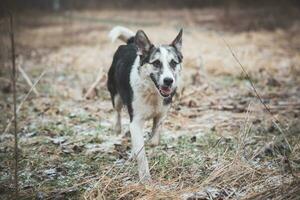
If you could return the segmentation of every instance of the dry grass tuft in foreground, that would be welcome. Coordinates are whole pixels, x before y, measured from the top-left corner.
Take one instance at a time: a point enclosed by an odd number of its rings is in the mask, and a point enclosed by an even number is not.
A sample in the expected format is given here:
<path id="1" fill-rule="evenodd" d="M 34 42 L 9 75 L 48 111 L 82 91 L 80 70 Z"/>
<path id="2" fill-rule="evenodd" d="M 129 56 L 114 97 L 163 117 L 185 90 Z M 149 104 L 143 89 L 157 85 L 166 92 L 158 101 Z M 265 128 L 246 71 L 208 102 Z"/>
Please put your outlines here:
<path id="1" fill-rule="evenodd" d="M 194 138 L 182 137 L 174 145 L 168 141 L 161 148 L 157 148 L 152 152 L 149 148 L 152 166 L 153 182 L 145 185 L 137 184 L 131 177 L 137 178 L 135 168 L 133 163 L 121 164 L 121 167 L 104 176 L 90 189 L 86 191 L 83 197 L 90 200 L 93 199 L 185 199 L 189 200 L 198 199 L 288 199 L 297 199 L 300 193 L 299 182 L 300 184 L 299 163 L 299 142 L 292 142 L 293 151 L 289 152 L 283 141 L 277 144 L 271 148 L 254 144 L 253 138 L 259 137 L 267 142 L 269 135 L 263 136 L 253 135 L 256 131 L 247 125 L 241 133 L 240 138 L 219 138 L 213 135 Z"/>

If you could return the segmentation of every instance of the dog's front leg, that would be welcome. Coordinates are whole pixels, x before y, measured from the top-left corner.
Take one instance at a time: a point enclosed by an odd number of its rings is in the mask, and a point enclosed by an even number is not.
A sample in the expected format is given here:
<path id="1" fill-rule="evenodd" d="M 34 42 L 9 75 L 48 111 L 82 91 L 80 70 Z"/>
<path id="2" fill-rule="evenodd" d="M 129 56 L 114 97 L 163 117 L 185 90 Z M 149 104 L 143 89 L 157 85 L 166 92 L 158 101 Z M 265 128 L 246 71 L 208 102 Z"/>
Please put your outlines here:
<path id="1" fill-rule="evenodd" d="M 130 124 L 130 130 L 132 142 L 132 150 L 133 156 L 137 158 L 138 169 L 139 177 L 141 182 L 146 182 L 151 180 L 150 171 L 149 172 L 149 167 L 145 151 L 143 133 L 143 128 L 144 120 L 137 118 L 139 117 L 134 117 L 131 123 Z"/>
<path id="2" fill-rule="evenodd" d="M 153 118 L 153 124 L 151 136 L 150 143 L 149 141 L 150 146 L 155 146 L 159 145 L 160 141 L 160 131 L 164 117 L 158 116 L 157 116 Z"/>

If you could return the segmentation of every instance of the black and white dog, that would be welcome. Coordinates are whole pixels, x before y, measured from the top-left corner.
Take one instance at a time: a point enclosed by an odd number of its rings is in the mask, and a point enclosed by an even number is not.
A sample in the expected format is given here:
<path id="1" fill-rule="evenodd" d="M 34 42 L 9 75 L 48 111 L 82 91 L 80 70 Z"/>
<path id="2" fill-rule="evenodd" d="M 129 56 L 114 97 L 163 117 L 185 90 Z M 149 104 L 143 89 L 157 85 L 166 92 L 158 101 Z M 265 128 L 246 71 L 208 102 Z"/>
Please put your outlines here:
<path id="1" fill-rule="evenodd" d="M 130 129 L 132 144 L 132 155 L 137 157 L 139 177 L 141 181 L 149 181 L 151 178 L 149 171 L 149 167 L 144 148 L 143 125 L 146 120 L 153 119 L 152 136 L 149 144 L 158 146 L 160 138 L 159 130 L 170 106 L 178 84 L 182 67 L 182 61 L 183 57 L 181 52 L 182 42 L 182 28 L 172 43 L 168 45 L 153 45 L 144 32 L 140 30 L 135 33 L 124 27 L 117 26 L 111 30 L 109 35 L 113 41 L 119 39 L 127 43 L 126 45 L 120 45 L 114 55 L 112 64 L 108 73 L 108 77 L 107 86 L 111 96 L 113 106 L 116 111 L 116 117 L 115 132 L 121 133 L 121 111 L 124 104 L 127 107 L 130 119 Z"/>

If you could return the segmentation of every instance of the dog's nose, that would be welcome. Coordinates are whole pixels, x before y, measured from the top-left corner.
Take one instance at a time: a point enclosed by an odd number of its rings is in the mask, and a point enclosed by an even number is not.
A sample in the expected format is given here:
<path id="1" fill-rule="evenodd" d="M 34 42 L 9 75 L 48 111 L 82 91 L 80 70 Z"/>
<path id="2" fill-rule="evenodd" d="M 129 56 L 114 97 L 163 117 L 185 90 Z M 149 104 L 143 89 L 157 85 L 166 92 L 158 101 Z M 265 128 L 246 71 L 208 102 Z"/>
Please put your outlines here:
<path id="1" fill-rule="evenodd" d="M 169 77 L 165 78 L 164 77 L 163 81 L 166 86 L 171 86 L 173 82 L 173 79 L 171 78 L 167 78 Z"/>

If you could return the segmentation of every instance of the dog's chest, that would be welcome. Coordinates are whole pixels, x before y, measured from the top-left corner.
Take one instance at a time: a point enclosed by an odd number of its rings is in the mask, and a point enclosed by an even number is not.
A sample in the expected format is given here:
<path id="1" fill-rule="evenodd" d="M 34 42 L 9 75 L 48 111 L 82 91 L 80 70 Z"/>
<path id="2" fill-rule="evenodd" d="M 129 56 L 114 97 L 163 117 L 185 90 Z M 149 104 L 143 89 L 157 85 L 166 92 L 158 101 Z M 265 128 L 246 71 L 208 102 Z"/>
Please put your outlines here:
<path id="1" fill-rule="evenodd" d="M 142 116 L 141 117 L 145 119 L 149 119 L 154 117 L 157 116 L 161 116 L 165 115 L 169 108 L 169 105 L 165 105 L 163 101 L 163 99 L 152 85 L 142 84 L 140 85 L 136 85 L 134 92 L 134 97 L 133 106 L 135 110 L 134 113 L 135 113 Z"/>

